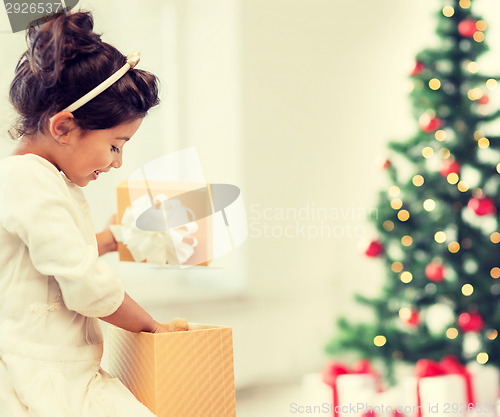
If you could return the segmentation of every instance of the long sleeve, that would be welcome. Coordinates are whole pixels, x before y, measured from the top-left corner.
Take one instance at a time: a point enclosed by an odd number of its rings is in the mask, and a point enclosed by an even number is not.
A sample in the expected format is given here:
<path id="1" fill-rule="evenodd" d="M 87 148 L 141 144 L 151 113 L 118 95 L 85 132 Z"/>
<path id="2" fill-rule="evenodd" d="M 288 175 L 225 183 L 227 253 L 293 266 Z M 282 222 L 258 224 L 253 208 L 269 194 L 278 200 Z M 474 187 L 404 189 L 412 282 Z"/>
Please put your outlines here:
<path id="1" fill-rule="evenodd" d="M 35 269 L 43 275 L 53 276 L 59 284 L 64 302 L 67 308 L 88 317 L 103 317 L 112 314 L 121 304 L 124 298 L 124 291 L 120 282 L 108 265 L 99 259 L 94 235 L 92 241 L 82 234 L 82 211 L 68 188 L 75 185 L 67 183 L 60 173 L 50 163 L 35 155 L 11 157 L 8 163 L 2 165 L 0 169 L 0 223 L 9 233 L 19 236 L 29 250 L 29 256 Z"/>

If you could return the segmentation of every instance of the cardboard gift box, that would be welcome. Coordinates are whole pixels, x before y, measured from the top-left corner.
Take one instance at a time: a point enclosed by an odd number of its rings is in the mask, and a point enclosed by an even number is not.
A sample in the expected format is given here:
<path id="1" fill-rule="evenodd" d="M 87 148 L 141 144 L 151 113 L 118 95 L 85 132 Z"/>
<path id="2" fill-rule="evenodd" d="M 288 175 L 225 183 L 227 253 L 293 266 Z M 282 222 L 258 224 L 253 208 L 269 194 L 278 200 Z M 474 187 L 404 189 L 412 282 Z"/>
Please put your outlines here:
<path id="1" fill-rule="evenodd" d="M 190 222 L 195 222 L 197 231 L 189 235 L 196 239 L 197 243 L 194 248 L 194 252 L 184 264 L 189 265 L 200 265 L 207 266 L 213 258 L 212 218 L 209 216 L 212 212 L 210 197 L 205 184 L 195 183 L 154 181 L 124 180 L 117 187 L 117 218 L 121 224 L 125 212 L 134 202 L 141 201 L 146 202 L 146 207 L 153 208 L 149 200 L 155 201 L 159 198 L 168 198 L 168 202 L 174 202 L 178 204 L 173 213 L 173 218 L 170 222 L 169 229 L 177 227 Z M 125 244 L 118 242 L 118 252 L 120 261 L 134 261 L 134 257 Z M 155 214 L 162 215 L 157 205 Z"/>
<path id="2" fill-rule="evenodd" d="M 230 327 L 190 324 L 188 331 L 153 334 L 149 333 L 132 333 L 117 327 L 111 327 L 108 334 L 109 340 L 109 373 L 120 380 L 135 396 L 140 401 L 159 417 L 236 417 L 232 332 Z"/>

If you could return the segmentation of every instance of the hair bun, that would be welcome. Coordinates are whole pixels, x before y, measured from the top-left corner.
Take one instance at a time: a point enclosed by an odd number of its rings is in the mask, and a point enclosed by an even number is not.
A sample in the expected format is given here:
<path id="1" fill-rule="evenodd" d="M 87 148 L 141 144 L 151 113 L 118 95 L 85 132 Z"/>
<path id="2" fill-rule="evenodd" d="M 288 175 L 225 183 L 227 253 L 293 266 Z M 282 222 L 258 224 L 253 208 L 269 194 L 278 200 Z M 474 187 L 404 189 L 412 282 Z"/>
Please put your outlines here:
<path id="1" fill-rule="evenodd" d="M 31 70 L 45 86 L 54 86 L 60 78 L 60 74 L 68 62 L 99 51 L 101 44 L 101 36 L 93 32 L 94 21 L 92 15 L 88 12 L 76 12 L 67 14 L 63 13 L 44 24 L 37 27 L 32 26 L 28 30 L 27 35 L 28 47 L 26 54 Z"/>

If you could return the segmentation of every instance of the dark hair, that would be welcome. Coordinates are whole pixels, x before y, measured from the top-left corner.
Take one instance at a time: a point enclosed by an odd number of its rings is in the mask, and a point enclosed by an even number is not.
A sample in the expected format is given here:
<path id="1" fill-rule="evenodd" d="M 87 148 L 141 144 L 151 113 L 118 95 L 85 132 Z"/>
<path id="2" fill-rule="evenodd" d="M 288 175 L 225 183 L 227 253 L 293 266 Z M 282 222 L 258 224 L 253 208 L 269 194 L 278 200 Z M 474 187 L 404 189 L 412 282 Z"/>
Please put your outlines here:
<path id="1" fill-rule="evenodd" d="M 10 133 L 14 137 L 44 131 L 50 117 L 68 106 L 106 79 L 126 63 L 126 57 L 115 48 L 102 40 L 101 36 L 93 31 L 94 22 L 90 12 L 79 11 L 67 14 L 62 14 L 37 27 L 31 26 L 26 32 L 27 49 L 21 57 L 15 69 L 15 76 L 10 87 L 10 101 L 19 114 L 18 121 Z M 116 82 L 92 100 L 73 112 L 77 126 L 84 130 L 106 129 L 144 117 L 150 108 L 158 104 L 158 80 L 156 76 L 146 71 L 133 68 Z"/>

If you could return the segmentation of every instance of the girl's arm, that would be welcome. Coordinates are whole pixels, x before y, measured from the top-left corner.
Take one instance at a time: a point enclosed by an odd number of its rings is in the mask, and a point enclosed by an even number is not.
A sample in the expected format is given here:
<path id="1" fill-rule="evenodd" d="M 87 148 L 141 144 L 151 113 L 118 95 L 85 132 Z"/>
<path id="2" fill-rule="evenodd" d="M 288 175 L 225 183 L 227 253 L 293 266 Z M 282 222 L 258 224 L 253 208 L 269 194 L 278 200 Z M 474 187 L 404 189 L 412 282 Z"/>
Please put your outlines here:
<path id="1" fill-rule="evenodd" d="M 108 316 L 99 318 L 102 320 L 119 327 L 132 332 L 142 332 L 161 333 L 170 331 L 165 327 L 157 322 L 125 292 L 125 296 L 124 300 L 120 306 L 115 312 Z"/>

